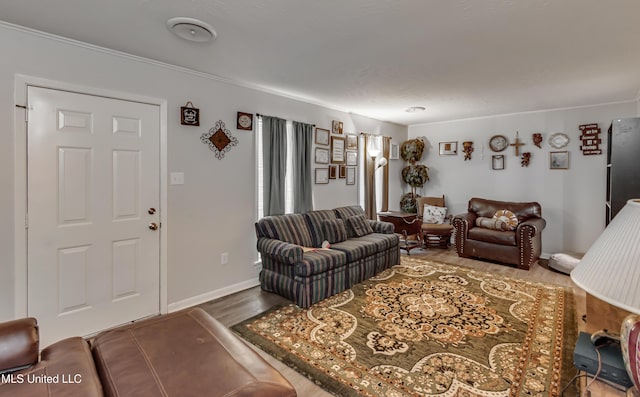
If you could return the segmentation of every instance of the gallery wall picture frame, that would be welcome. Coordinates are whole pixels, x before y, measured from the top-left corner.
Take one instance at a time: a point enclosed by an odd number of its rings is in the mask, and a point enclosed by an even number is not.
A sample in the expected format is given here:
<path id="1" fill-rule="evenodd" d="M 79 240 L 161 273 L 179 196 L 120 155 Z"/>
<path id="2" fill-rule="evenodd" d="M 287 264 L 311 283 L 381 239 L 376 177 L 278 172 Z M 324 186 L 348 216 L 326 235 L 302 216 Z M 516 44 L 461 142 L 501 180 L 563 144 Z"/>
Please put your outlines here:
<path id="1" fill-rule="evenodd" d="M 457 141 L 455 142 L 440 142 L 439 145 L 439 155 L 457 155 Z"/>
<path id="2" fill-rule="evenodd" d="M 329 168 L 315 168 L 315 184 L 328 184 L 329 182 Z"/>
<path id="3" fill-rule="evenodd" d="M 338 166 L 336 165 L 329 165 L 329 179 L 337 179 L 338 170 Z"/>
<path id="4" fill-rule="evenodd" d="M 389 157 L 391 160 L 395 160 L 399 159 L 399 144 L 395 143 L 391 143 L 390 146 L 390 152 Z"/>
<path id="5" fill-rule="evenodd" d="M 330 141 L 329 139 L 330 135 L 330 131 L 328 129 L 318 128 L 316 126 L 315 135 L 315 143 L 319 145 L 329 146 Z"/>
<path id="6" fill-rule="evenodd" d="M 346 178 L 346 169 L 347 169 L 346 165 L 340 165 L 339 168 L 339 178 L 343 179 Z"/>
<path id="7" fill-rule="evenodd" d="M 341 137 L 331 136 L 331 163 L 336 164 L 345 164 L 345 138 Z"/>
<path id="8" fill-rule="evenodd" d="M 195 107 L 191 101 L 188 101 L 184 106 L 180 108 L 181 125 L 198 126 L 200 125 L 200 121 L 199 116 L 200 116 L 199 109 Z"/>
<path id="9" fill-rule="evenodd" d="M 347 151 L 346 154 L 346 165 L 349 166 L 357 166 L 357 152 L 355 151 Z"/>
<path id="10" fill-rule="evenodd" d="M 249 131 L 253 130 L 253 114 L 251 113 L 241 112 L 237 112 L 237 126 L 236 128 L 240 130 L 245 130 Z"/>
<path id="11" fill-rule="evenodd" d="M 335 134 L 342 135 L 343 133 L 343 122 L 336 120 L 332 120 L 332 133 Z"/>
<path id="12" fill-rule="evenodd" d="M 356 171 L 356 167 L 347 167 L 346 172 L 346 185 L 355 185 Z"/>
<path id="13" fill-rule="evenodd" d="M 505 166 L 504 159 L 505 155 L 492 155 L 492 160 L 491 167 L 492 165 L 492 170 L 503 170 Z"/>
<path id="14" fill-rule="evenodd" d="M 320 164 L 328 164 L 329 162 L 329 149 L 327 148 L 322 148 L 316 147 L 315 150 L 315 163 Z"/>
<path id="15" fill-rule="evenodd" d="M 346 136 L 347 140 L 346 141 L 346 150 L 357 150 L 358 148 L 358 135 L 348 134 Z"/>
<path id="16" fill-rule="evenodd" d="M 549 153 L 549 169 L 569 169 L 569 151 L 556 151 Z"/>

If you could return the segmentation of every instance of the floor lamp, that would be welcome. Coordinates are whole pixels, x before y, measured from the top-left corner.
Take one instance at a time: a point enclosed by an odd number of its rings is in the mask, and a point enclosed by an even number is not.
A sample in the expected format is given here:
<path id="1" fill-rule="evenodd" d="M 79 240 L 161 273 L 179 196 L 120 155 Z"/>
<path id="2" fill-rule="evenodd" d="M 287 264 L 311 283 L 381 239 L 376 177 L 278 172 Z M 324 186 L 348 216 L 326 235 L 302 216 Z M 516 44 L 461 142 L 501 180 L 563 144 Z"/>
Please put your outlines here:
<path id="1" fill-rule="evenodd" d="M 637 390 L 640 388 L 640 199 L 628 200 L 625 206 L 613 219 L 608 226 L 589 249 L 580 262 L 571 273 L 572 280 L 581 288 L 593 296 L 612 305 L 632 313 L 626 318 L 621 326 L 621 344 L 624 362 L 628 373 Z"/>

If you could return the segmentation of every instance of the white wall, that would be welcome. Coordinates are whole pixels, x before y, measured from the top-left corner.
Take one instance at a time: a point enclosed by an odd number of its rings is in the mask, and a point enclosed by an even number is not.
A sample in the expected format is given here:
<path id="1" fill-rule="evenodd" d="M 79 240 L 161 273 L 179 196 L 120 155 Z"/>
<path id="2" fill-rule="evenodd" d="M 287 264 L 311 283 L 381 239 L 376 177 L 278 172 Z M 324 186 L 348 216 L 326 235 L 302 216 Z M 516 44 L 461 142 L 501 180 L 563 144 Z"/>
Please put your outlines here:
<path id="1" fill-rule="evenodd" d="M 341 112 L 223 82 L 198 74 L 104 51 L 88 46 L 79 46 L 43 35 L 18 30 L 0 24 L 0 137 L 0 179 L 3 187 L 0 191 L 0 321 L 14 318 L 14 285 L 16 253 L 14 248 L 15 168 L 14 152 L 16 123 L 22 123 L 23 111 L 15 108 L 15 89 L 16 73 L 66 83 L 164 99 L 168 102 L 168 172 L 185 172 L 185 185 L 168 187 L 168 255 L 168 303 L 170 309 L 176 309 L 257 282 L 257 269 L 252 265 L 255 258 L 254 208 L 255 192 L 254 133 L 235 129 L 236 112 L 240 111 L 272 115 L 313 124 L 329 129 L 334 118 L 343 121 L 346 133 L 369 132 L 392 136 L 397 143 L 406 139 L 407 128 Z M 343 178 L 326 185 L 313 186 L 316 208 L 325 208 L 358 203 L 356 186 L 346 186 Z M 199 137 L 221 119 L 239 142 L 221 161 L 217 159 Z M 191 100 L 201 111 L 201 127 L 180 126 L 178 109 Z M 392 179 L 392 204 L 398 201 L 401 194 L 400 184 Z M 219 265 L 221 252 L 229 252 L 229 265 Z M 391 174 L 399 174 L 400 162 L 392 162 Z"/>
<path id="2" fill-rule="evenodd" d="M 468 200 L 472 197 L 478 197 L 509 201 L 538 201 L 542 207 L 543 216 L 548 224 L 543 233 L 543 253 L 550 254 L 561 252 L 585 252 L 605 227 L 605 196 L 606 132 L 613 118 L 636 116 L 638 103 L 631 101 L 627 103 L 538 112 L 410 126 L 409 138 L 425 136 L 430 143 L 425 162 L 430 168 L 431 179 L 423 190 L 422 195 L 434 195 L 445 194 L 449 212 L 454 214 L 466 212 Z M 522 167 L 511 146 L 501 153 L 505 155 L 505 170 L 491 170 L 491 158 L 493 154 L 488 145 L 489 139 L 496 134 L 504 135 L 513 143 L 517 132 L 526 145 L 521 147 L 521 152 L 530 151 L 532 155 L 529 167 Z M 603 155 L 584 156 L 580 150 L 579 124 L 598 123 L 601 130 Z M 549 170 L 549 151 L 569 150 L 570 162 L 568 170 Z M 562 149 L 554 149 L 548 145 L 548 137 L 557 131 L 567 134 L 570 138 L 568 146 Z M 438 143 L 447 141 L 458 141 L 459 152 L 458 156 L 438 156 Z M 465 161 L 461 151 L 462 141 L 474 141 L 474 150 L 471 160 Z M 541 149 L 534 146 L 531 136 L 533 132 L 542 132 L 544 140 Z"/>

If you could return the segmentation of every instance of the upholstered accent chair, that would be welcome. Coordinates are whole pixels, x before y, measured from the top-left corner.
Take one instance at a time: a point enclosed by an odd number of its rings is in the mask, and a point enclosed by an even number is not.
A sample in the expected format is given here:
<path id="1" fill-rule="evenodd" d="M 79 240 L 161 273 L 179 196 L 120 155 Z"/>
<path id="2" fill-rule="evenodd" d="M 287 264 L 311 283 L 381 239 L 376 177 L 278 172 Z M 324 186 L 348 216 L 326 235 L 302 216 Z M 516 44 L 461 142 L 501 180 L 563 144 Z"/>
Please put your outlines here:
<path id="1" fill-rule="evenodd" d="M 529 270 L 530 266 L 537 261 L 541 253 L 541 240 L 542 232 L 546 225 L 540 204 L 536 202 L 508 202 L 476 198 L 472 198 L 468 204 L 468 212 L 454 217 L 453 221 L 456 250 L 460 257 L 472 257 L 516 265 L 522 269 Z"/>
<path id="2" fill-rule="evenodd" d="M 447 210 L 444 195 L 440 197 L 420 197 L 416 200 L 418 215 L 422 219 L 421 234 L 421 238 L 425 248 L 433 247 L 446 248 L 449 246 L 452 233 L 454 229 L 450 222 L 451 216 L 447 214 Z"/>

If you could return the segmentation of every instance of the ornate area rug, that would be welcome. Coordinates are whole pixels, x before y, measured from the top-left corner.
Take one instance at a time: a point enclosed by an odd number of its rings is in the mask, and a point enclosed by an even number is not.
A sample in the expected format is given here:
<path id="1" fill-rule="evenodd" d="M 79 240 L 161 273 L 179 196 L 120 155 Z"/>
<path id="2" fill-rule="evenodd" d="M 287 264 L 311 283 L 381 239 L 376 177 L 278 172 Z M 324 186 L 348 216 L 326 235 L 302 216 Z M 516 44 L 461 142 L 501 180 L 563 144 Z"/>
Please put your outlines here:
<path id="1" fill-rule="evenodd" d="M 233 327 L 236 333 L 310 378 L 326 390 L 337 396 L 487 396 L 558 396 L 572 371 L 571 354 L 578 333 L 572 292 L 560 286 L 524 281 L 432 261 L 403 257 L 402 263 L 342 293 L 325 300 L 305 310 L 292 304 L 272 310 Z"/>

